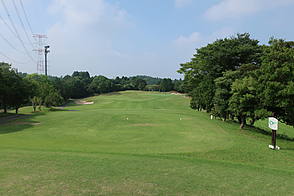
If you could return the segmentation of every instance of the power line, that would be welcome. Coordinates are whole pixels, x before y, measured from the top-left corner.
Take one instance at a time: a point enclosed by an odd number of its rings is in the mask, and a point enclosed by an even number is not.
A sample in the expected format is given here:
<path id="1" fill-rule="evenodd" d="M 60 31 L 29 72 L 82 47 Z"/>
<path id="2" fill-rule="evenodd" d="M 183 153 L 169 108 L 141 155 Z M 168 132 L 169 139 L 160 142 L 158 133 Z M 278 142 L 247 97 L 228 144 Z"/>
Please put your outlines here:
<path id="1" fill-rule="evenodd" d="M 8 45 L 16 51 L 21 53 L 24 54 L 25 54 L 24 52 L 20 50 L 16 47 L 4 36 L 2 36 L 4 35 L 0 33 L 1 40 L 2 38 L 7 44 Z M 16 36 L 15 33 L 6 21 L 2 16 L 0 13 L 0 20 L 2 20 L 2 21 L 7 27 L 11 33 L 15 36 Z M 5 56 L 7 59 L 7 57 L 9 58 L 6 54 Z M 1 56 L 4 56 L 4 54 L 2 53 L 3 55 Z"/>
<path id="2" fill-rule="evenodd" d="M 34 62 L 35 62 L 35 61 L 28 51 L 28 50 L 25 45 L 18 32 L 14 24 L 12 19 L 6 6 L 6 5 L 3 0 L 1 0 L 3 6 L 5 10 L 7 15 L 12 27 L 14 30 L 16 34 L 18 39 L 21 43 L 28 57 Z"/>
<path id="3" fill-rule="evenodd" d="M 17 36 L 10 26 L 6 21 L 1 15 L 0 13 L 0 18 L 2 21 L 7 27 L 12 34 L 17 37 Z"/>
<path id="4" fill-rule="evenodd" d="M 26 54 L 24 52 L 20 50 L 16 47 L 4 36 L 0 33 L 1 40 L 2 38 L 7 44 L 8 45 L 16 51 L 22 54 Z M 14 60 L 13 59 L 2 52 L 0 50 L 0 55 L 1 55 L 7 59 L 18 64 L 26 64 L 29 62 L 26 62 L 26 63 Z M 15 36 L 17 35 L 15 33 L 10 26 L 2 16 L 0 13 L 0 19 L 7 27 L 11 33 Z"/>
<path id="5" fill-rule="evenodd" d="M 23 30 L 26 36 L 26 37 L 30 44 L 31 44 L 32 48 L 34 48 L 34 46 L 32 42 L 29 37 L 24 24 L 22 20 L 18 9 L 16 5 L 15 0 L 12 0 L 13 5 L 17 14 L 19 20 L 21 24 Z"/>
<path id="6" fill-rule="evenodd" d="M 7 39 L 0 33 L 0 37 L 12 48 L 17 51 L 23 54 L 23 52 L 18 49 Z"/>
<path id="7" fill-rule="evenodd" d="M 34 34 L 31 26 L 26 13 L 22 0 L 19 0 L 21 7 L 25 17 L 26 22 L 29 28 L 32 35 Z"/>
<path id="8" fill-rule="evenodd" d="M 24 54 L 24 52 L 15 47 L 7 38 L 0 33 L 0 37 L 12 48 L 17 51 L 23 54 Z M 11 33 L 15 36 L 16 36 L 15 33 L 10 26 L 2 16 L 0 13 L 0 19 L 7 27 Z"/>
<path id="9" fill-rule="evenodd" d="M 26 63 L 15 60 L 8 56 L 2 52 L 0 50 L 0 55 L 1 55 L 10 61 L 15 63 L 18 64 L 26 64 L 29 62 L 26 62 Z"/>

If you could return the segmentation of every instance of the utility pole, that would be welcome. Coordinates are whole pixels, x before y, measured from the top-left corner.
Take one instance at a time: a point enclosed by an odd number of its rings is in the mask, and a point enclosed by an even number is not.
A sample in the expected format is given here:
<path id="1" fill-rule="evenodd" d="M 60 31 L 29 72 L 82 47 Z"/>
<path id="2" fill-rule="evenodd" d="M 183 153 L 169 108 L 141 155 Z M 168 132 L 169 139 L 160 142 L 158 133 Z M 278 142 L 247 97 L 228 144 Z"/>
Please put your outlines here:
<path id="1" fill-rule="evenodd" d="M 45 50 L 45 74 L 47 77 L 48 73 L 48 68 L 47 64 L 48 66 L 47 61 L 47 54 L 51 51 L 49 50 L 50 46 L 49 45 L 44 47 L 45 48 L 44 52 Z"/>

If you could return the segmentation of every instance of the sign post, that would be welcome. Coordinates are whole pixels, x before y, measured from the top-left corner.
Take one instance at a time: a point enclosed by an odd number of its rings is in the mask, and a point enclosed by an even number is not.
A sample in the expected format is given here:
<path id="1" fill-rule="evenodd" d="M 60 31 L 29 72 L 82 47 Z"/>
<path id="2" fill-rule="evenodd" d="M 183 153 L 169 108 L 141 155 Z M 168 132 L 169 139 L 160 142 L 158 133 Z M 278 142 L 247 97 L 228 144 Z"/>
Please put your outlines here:
<path id="1" fill-rule="evenodd" d="M 273 117 L 269 117 L 268 125 L 270 129 L 271 127 L 272 131 L 272 145 L 269 145 L 269 149 L 270 148 L 274 150 L 277 149 L 279 150 L 281 148 L 277 146 L 276 143 L 276 133 L 278 129 L 278 121 L 277 119 Z"/>

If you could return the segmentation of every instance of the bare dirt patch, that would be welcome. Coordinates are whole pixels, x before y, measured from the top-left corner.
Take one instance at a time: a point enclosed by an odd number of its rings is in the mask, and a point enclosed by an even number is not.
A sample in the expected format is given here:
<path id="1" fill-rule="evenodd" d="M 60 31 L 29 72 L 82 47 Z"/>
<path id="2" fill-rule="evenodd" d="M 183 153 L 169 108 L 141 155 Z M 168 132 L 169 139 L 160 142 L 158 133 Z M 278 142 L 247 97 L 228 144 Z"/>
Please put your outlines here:
<path id="1" fill-rule="evenodd" d="M 30 122 L 18 121 L 16 122 L 12 122 L 8 124 L 19 125 L 29 125 L 36 126 L 42 124 L 38 122 Z"/>
<path id="2" fill-rule="evenodd" d="M 131 126 L 138 127 L 152 127 L 159 126 L 157 124 L 147 123 L 140 123 L 136 124 L 131 124 Z"/>
<path id="3" fill-rule="evenodd" d="M 83 193 L 97 193 L 97 195 L 136 195 L 141 196 L 154 195 L 153 191 L 158 191 L 160 188 L 155 184 L 147 182 L 128 180 L 121 180 L 121 182 L 120 183 L 104 182 L 101 183 L 93 182 L 93 187 L 95 187 L 95 191 L 91 190 L 89 190 Z"/>
<path id="4" fill-rule="evenodd" d="M 180 120 L 193 120 L 193 118 L 189 117 L 180 117 Z"/>

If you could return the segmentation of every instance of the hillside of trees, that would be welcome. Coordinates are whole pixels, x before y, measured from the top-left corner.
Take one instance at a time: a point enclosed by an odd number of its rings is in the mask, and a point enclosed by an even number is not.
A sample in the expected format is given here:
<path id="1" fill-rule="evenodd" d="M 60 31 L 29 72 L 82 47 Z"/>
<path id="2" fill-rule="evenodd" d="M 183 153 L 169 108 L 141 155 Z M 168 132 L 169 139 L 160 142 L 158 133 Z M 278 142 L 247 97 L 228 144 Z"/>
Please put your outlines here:
<path id="1" fill-rule="evenodd" d="M 139 75 L 134 77 L 137 78 L 145 80 L 147 85 L 157 85 L 161 82 L 161 78 L 155 77 L 157 78 L 153 77 L 144 75 Z"/>
<path id="2" fill-rule="evenodd" d="M 199 110 L 204 110 L 225 120 L 227 119 L 238 120 L 242 129 L 249 122 L 252 126 L 255 121 L 272 115 L 288 125 L 294 125 L 294 42 L 289 42 L 279 39 L 270 39 L 269 45 L 260 45 L 258 40 L 251 39 L 249 33 L 244 33 L 230 38 L 220 39 L 204 47 L 197 49 L 191 61 L 183 64 L 178 72 L 184 75 L 183 89 L 192 97 L 191 102 L 191 108 Z"/>
<path id="3" fill-rule="evenodd" d="M 19 73 L 14 69 L 12 69 L 10 64 L 2 62 L 0 65 L 0 108 L 6 114 L 8 109 L 15 109 L 17 114 L 19 108 L 26 105 L 32 105 L 35 112 L 38 108 L 40 111 L 43 104 L 47 107 L 63 105 L 65 103 L 70 99 L 75 99 L 82 98 L 94 95 L 112 92 L 128 90 L 162 91 L 163 92 L 174 90 L 182 92 L 182 80 L 172 80 L 167 78 L 161 79 L 148 76 L 122 77 L 117 77 L 113 80 L 101 75 L 91 77 L 89 73 L 76 71 L 71 76 L 67 75 L 63 77 L 46 76 L 42 75 L 34 74 Z"/>

